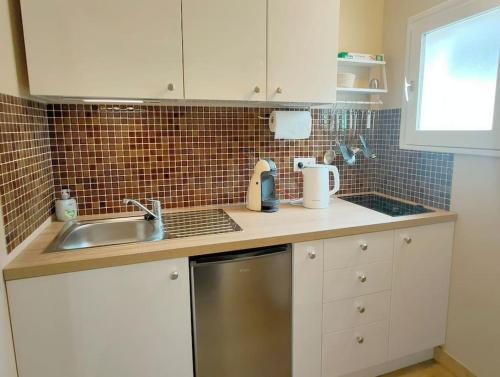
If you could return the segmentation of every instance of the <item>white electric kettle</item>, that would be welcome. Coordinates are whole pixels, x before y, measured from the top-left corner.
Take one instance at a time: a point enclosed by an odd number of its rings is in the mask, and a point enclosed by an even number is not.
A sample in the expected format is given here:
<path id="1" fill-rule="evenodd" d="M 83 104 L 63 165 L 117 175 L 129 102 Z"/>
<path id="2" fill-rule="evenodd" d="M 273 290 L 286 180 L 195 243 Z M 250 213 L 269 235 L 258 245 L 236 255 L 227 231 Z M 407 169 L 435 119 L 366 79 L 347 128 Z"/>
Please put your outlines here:
<path id="1" fill-rule="evenodd" d="M 303 195 L 303 206 L 307 208 L 317 209 L 326 208 L 329 206 L 330 197 L 339 191 L 340 183 L 339 171 L 337 167 L 329 165 L 314 164 L 302 168 L 303 178 L 304 176 Z M 334 179 L 334 186 L 333 190 L 329 190 L 329 172 L 333 173 Z"/>

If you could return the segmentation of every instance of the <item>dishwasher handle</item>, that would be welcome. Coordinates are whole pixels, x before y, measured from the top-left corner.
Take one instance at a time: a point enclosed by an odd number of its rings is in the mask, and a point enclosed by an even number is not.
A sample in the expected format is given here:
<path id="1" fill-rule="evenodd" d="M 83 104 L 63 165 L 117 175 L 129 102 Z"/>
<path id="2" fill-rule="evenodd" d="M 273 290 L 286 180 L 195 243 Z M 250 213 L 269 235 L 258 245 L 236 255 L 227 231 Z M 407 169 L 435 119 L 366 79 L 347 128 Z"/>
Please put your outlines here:
<path id="1" fill-rule="evenodd" d="M 207 264 L 229 262 L 237 260 L 239 261 L 242 260 L 249 259 L 266 256 L 274 254 L 289 252 L 291 251 L 291 244 L 286 244 L 282 245 L 243 250 L 233 252 L 205 255 L 194 257 L 191 261 L 191 266 L 203 265 Z"/>

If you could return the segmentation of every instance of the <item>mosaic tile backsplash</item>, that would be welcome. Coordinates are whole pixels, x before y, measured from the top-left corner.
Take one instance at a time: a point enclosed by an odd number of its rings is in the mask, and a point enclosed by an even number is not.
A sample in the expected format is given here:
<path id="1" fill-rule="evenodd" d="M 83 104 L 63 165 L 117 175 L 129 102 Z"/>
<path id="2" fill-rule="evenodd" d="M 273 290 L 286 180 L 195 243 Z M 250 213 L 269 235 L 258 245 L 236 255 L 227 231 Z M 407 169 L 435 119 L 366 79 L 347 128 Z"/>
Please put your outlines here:
<path id="1" fill-rule="evenodd" d="M 371 184 L 372 188 L 376 191 L 429 206 L 449 210 L 450 206 L 451 190 L 453 171 L 454 155 L 447 153 L 428 152 L 399 149 L 399 142 L 401 118 L 401 109 L 380 110 L 376 128 L 376 145 L 377 161 L 376 172 L 373 176 L 374 180 Z"/>
<path id="2" fill-rule="evenodd" d="M 314 157 L 321 163 L 324 152 L 329 148 L 328 115 L 327 110 L 313 110 L 313 131 L 310 139 L 293 141 L 275 140 L 269 131 L 267 118 L 274 108 L 159 106 L 49 105 L 0 94 L 0 197 L 5 222 L 8 251 L 12 250 L 48 218 L 53 210 L 54 192 L 69 187 L 78 201 L 81 214 L 99 214 L 130 211 L 134 208 L 122 206 L 122 198 L 129 197 L 142 200 L 153 197 L 161 199 L 165 208 L 240 203 L 245 201 L 247 186 L 257 158 L 274 158 L 278 167 L 278 191 L 281 199 L 301 197 L 302 175 L 292 171 L 293 157 Z M 364 133 L 378 157 L 374 160 L 359 158 L 355 166 L 349 167 L 338 156 L 336 162 L 341 174 L 341 194 L 376 191 L 444 209 L 449 209 L 454 156 L 449 154 L 399 150 L 400 110 L 392 109 L 378 112 L 375 128 Z"/>
<path id="3" fill-rule="evenodd" d="M 53 204 L 53 186 L 49 134 L 45 105 L 37 102 L 0 94 L 0 200 L 2 204 L 3 219 L 5 228 L 7 251 L 11 251 L 25 239 L 51 215 Z"/>
<path id="4" fill-rule="evenodd" d="M 293 173 L 293 157 L 315 157 L 320 161 L 329 144 L 327 128 L 328 115 L 326 110 L 313 110 L 313 131 L 310 139 L 293 141 L 275 140 L 268 128 L 267 118 L 273 108 L 141 106 L 109 108 L 98 105 L 48 105 L 48 116 L 51 133 L 53 166 L 56 192 L 65 187 L 71 188 L 78 200 L 81 214 L 97 214 L 129 211 L 133 208 L 123 206 L 122 199 L 128 197 L 142 200 L 153 197 L 161 199 L 165 208 L 224 204 L 245 202 L 247 187 L 254 165 L 259 158 L 273 158 L 278 166 L 278 192 L 281 199 L 299 197 L 301 193 L 301 173 Z M 355 167 L 345 168 L 338 157 L 342 184 L 342 193 L 362 192 L 371 190 L 376 161 L 364 160 Z"/>

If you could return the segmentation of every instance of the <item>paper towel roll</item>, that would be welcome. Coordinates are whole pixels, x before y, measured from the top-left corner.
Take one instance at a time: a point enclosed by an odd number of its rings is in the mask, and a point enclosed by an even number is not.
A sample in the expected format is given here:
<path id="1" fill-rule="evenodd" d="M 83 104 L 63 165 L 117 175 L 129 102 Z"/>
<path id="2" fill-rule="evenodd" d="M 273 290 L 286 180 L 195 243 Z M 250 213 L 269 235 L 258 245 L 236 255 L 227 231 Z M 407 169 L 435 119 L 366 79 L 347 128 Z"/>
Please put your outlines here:
<path id="1" fill-rule="evenodd" d="M 310 111 L 273 111 L 270 116 L 269 127 L 271 132 L 275 133 L 275 139 L 306 139 L 310 137 L 312 124 L 312 119 Z"/>

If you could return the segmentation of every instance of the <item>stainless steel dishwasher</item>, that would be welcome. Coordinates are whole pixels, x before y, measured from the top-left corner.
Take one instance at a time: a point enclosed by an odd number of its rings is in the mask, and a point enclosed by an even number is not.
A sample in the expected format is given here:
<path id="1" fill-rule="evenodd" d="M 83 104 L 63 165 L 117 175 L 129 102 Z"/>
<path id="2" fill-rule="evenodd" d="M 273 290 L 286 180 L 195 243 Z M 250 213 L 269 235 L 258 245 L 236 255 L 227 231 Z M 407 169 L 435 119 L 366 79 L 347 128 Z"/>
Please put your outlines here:
<path id="1" fill-rule="evenodd" d="M 291 337 L 292 274 L 291 244 L 272 247 L 248 250 L 243 252 L 200 257 L 190 261 L 193 316 L 195 370 L 195 377 L 291 377 L 291 354 L 292 350 Z"/>

